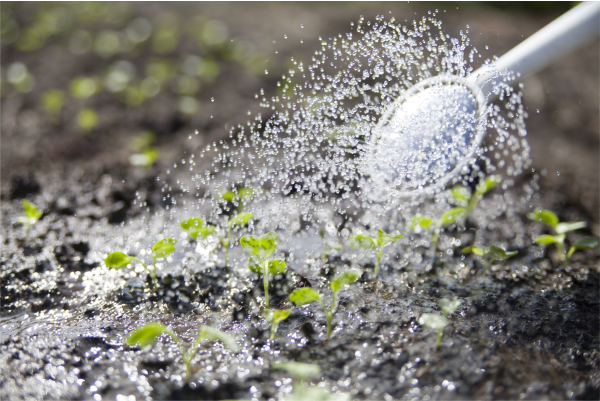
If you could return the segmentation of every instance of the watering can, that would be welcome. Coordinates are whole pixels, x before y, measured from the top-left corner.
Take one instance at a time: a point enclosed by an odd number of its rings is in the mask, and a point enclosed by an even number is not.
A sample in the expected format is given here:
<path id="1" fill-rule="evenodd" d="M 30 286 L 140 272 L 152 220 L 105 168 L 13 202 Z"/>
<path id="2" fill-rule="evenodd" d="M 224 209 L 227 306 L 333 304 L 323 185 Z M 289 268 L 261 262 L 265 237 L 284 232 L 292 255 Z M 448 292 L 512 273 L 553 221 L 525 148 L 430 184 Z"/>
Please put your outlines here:
<path id="1" fill-rule="evenodd" d="M 373 131 L 373 139 L 367 152 L 370 177 L 377 186 L 382 184 L 393 188 L 398 198 L 411 198 L 435 193 L 442 189 L 454 178 L 469 170 L 469 166 L 476 157 L 485 135 L 489 111 L 488 103 L 499 95 L 503 85 L 516 83 L 526 76 L 541 69 L 563 56 L 598 38 L 600 26 L 600 2 L 585 2 L 575 7 L 536 33 L 493 63 L 482 67 L 466 77 L 450 75 L 441 75 L 423 80 L 406 91 L 387 108 Z"/>

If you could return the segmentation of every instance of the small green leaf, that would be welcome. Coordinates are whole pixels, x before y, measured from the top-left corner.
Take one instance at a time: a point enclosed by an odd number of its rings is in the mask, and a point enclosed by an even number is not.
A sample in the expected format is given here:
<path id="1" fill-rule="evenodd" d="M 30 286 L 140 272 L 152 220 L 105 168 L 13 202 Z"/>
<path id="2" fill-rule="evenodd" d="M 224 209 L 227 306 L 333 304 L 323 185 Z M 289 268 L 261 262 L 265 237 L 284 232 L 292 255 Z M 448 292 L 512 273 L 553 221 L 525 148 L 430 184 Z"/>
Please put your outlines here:
<path id="1" fill-rule="evenodd" d="M 163 325 L 159 323 L 149 323 L 145 325 L 136 329 L 128 336 L 127 341 L 127 345 L 133 345 L 139 343 L 142 348 L 151 344 L 162 334 L 168 329 L 168 326 Z"/>
<path id="2" fill-rule="evenodd" d="M 30 224 L 35 223 L 43 214 L 43 212 L 39 209 L 32 203 L 28 201 L 23 199 L 21 202 L 24 208 L 25 215 L 29 221 Z"/>
<path id="3" fill-rule="evenodd" d="M 557 216 L 552 212 L 548 210 L 542 209 L 537 209 L 533 212 L 527 214 L 527 217 L 532 220 L 537 221 L 550 226 L 554 228 L 559 224 L 559 220 Z"/>
<path id="4" fill-rule="evenodd" d="M 425 313 L 419 319 L 419 324 L 420 324 L 435 330 L 443 329 L 448 323 L 448 319 L 445 317 L 437 314 Z"/>
<path id="5" fill-rule="evenodd" d="M 263 261 L 274 252 L 277 247 L 278 243 L 278 235 L 274 232 L 271 232 L 259 237 L 253 235 L 241 237 L 243 238 L 240 241 L 242 248 L 255 257 L 261 262 Z"/>
<path id="6" fill-rule="evenodd" d="M 485 253 L 484 249 L 481 248 L 477 246 L 469 246 L 462 249 L 463 254 L 464 253 L 472 253 L 479 256 L 483 256 Z"/>
<path id="7" fill-rule="evenodd" d="M 175 251 L 174 245 L 178 242 L 172 238 L 167 238 L 157 242 L 152 249 L 152 258 L 154 259 L 163 258 Z"/>
<path id="8" fill-rule="evenodd" d="M 293 291 L 288 298 L 298 306 L 303 306 L 319 300 L 321 299 L 321 295 L 315 290 L 309 287 L 304 287 Z"/>
<path id="9" fill-rule="evenodd" d="M 114 252 L 110 254 L 105 258 L 105 263 L 107 267 L 111 268 L 120 269 L 125 267 L 133 262 L 135 258 L 121 252 Z"/>
<path id="10" fill-rule="evenodd" d="M 236 197 L 236 193 L 235 193 L 232 191 L 227 191 L 221 195 L 221 198 L 225 200 L 226 201 L 230 202 Z"/>
<path id="11" fill-rule="evenodd" d="M 433 222 L 434 221 L 430 218 L 426 216 L 419 214 L 418 214 L 413 217 L 412 223 L 410 227 L 411 230 L 414 230 L 417 225 L 422 228 L 427 229 L 429 230 Z"/>
<path id="12" fill-rule="evenodd" d="M 282 321 L 288 318 L 292 311 L 291 309 L 280 310 L 272 309 L 265 309 L 264 311 L 264 315 L 267 322 L 272 323 L 278 324 Z"/>
<path id="13" fill-rule="evenodd" d="M 343 245 L 337 242 L 327 242 L 324 246 L 325 250 L 327 251 L 331 251 L 338 252 L 342 250 L 343 249 Z"/>
<path id="14" fill-rule="evenodd" d="M 542 235 L 536 238 L 534 241 L 536 244 L 541 245 L 559 244 L 564 242 L 564 234 L 559 235 L 555 236 L 549 235 Z"/>
<path id="15" fill-rule="evenodd" d="M 206 340 L 211 341 L 220 341 L 229 349 L 234 352 L 238 352 L 239 348 L 234 338 L 226 334 L 221 331 L 210 326 L 202 325 L 200 329 L 199 337 Z"/>
<path id="16" fill-rule="evenodd" d="M 487 177 L 486 177 L 484 181 L 479 183 L 479 184 L 476 189 L 476 193 L 479 195 L 482 195 L 488 192 L 492 189 L 499 183 L 501 182 L 502 177 L 499 175 L 492 175 Z"/>
<path id="17" fill-rule="evenodd" d="M 384 246 L 389 244 L 403 237 L 402 235 L 391 235 L 384 232 L 383 230 L 379 229 L 378 231 L 377 246 Z"/>
<path id="18" fill-rule="evenodd" d="M 454 199 L 456 205 L 463 207 L 467 207 L 468 203 L 472 196 L 470 188 L 461 185 L 457 185 L 452 188 L 451 192 Z"/>
<path id="19" fill-rule="evenodd" d="M 456 207 L 446 212 L 442 215 L 440 227 L 441 226 L 455 223 L 457 219 L 466 214 L 466 209 L 463 207 Z"/>
<path id="20" fill-rule="evenodd" d="M 582 238 L 572 245 L 574 247 L 577 249 L 593 249 L 597 247 L 598 245 L 598 241 L 594 239 L 590 238 Z"/>
<path id="21" fill-rule="evenodd" d="M 504 260 L 516 255 L 518 251 L 506 251 L 503 249 L 497 246 L 491 245 L 489 249 L 495 259 L 502 260 Z"/>
<path id="22" fill-rule="evenodd" d="M 255 256 L 250 256 L 249 260 L 248 261 L 248 266 L 249 270 L 253 272 L 258 274 L 262 274 L 262 266 L 258 263 L 256 261 L 254 257 Z"/>
<path id="23" fill-rule="evenodd" d="M 360 249 L 361 248 L 372 248 L 376 245 L 376 241 L 371 237 L 367 235 L 362 234 L 358 234 L 350 238 L 350 245 L 354 248 Z"/>
<path id="24" fill-rule="evenodd" d="M 269 260 L 268 263 L 268 268 L 270 273 L 273 274 L 284 273 L 286 268 L 286 263 L 284 260 L 280 259 L 276 259 L 274 260 Z"/>
<path id="25" fill-rule="evenodd" d="M 247 224 L 249 220 L 253 218 L 253 213 L 249 212 L 248 213 L 244 213 L 238 214 L 231 218 L 229 222 L 230 226 L 239 225 L 239 226 L 243 226 Z"/>
<path id="26" fill-rule="evenodd" d="M 341 274 L 337 276 L 332 280 L 331 285 L 332 290 L 336 293 L 342 290 L 345 285 L 350 284 L 356 281 L 360 277 L 360 273 L 356 271 L 349 271 Z"/>
<path id="27" fill-rule="evenodd" d="M 131 165 L 136 166 L 148 168 L 152 166 L 156 162 L 160 156 L 160 152 L 158 148 L 150 147 L 151 148 L 144 149 L 141 153 L 137 153 L 130 156 L 129 161 Z"/>
<path id="28" fill-rule="evenodd" d="M 54 114 L 58 114 L 63 106 L 64 100 L 64 96 L 63 92 L 54 89 L 50 89 L 42 94 L 42 104 L 45 110 L 49 113 Z"/>
<path id="29" fill-rule="evenodd" d="M 96 112 L 92 109 L 88 108 L 84 108 L 79 112 L 77 116 L 77 120 L 78 126 L 86 131 L 90 130 L 97 126 L 98 122 L 98 116 Z"/>
<path id="30" fill-rule="evenodd" d="M 147 130 L 129 140 L 128 145 L 129 149 L 135 152 L 140 152 L 147 148 L 152 146 L 156 140 L 156 133 Z"/>
<path id="31" fill-rule="evenodd" d="M 445 298 L 441 298 L 438 303 L 440 307 L 442 310 L 443 315 L 446 316 L 452 313 L 461 305 L 462 301 L 458 299 L 452 300 Z"/>
<path id="32" fill-rule="evenodd" d="M 282 369 L 295 376 L 302 379 L 312 376 L 315 376 L 321 373 L 321 369 L 320 366 L 312 364 L 297 362 L 288 362 L 286 363 L 280 363 L 272 366 L 273 368 L 278 369 Z"/>
<path id="33" fill-rule="evenodd" d="M 585 228 L 587 226 L 586 222 L 582 221 L 578 222 L 565 222 L 559 223 L 555 226 L 555 230 L 557 234 L 563 234 L 567 232 L 568 232 Z"/>
<path id="34" fill-rule="evenodd" d="M 184 230 L 188 232 L 191 237 L 195 239 L 199 237 L 201 238 L 205 238 L 215 232 L 216 228 L 215 226 L 207 224 L 200 218 L 190 218 L 181 222 L 181 226 Z"/>

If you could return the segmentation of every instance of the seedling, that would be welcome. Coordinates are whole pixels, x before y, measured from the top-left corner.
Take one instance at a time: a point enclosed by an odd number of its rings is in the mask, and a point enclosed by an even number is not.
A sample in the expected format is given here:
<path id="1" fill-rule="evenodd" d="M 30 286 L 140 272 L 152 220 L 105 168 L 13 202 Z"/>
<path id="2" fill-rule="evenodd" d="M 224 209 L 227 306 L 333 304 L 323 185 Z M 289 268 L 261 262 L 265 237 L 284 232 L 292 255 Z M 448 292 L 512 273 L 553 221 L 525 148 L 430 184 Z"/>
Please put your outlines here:
<path id="1" fill-rule="evenodd" d="M 78 113 L 77 118 L 77 122 L 79 127 L 85 131 L 89 131 L 97 126 L 98 122 L 98 118 L 97 113 L 93 110 L 88 108 L 84 108 Z"/>
<path id="2" fill-rule="evenodd" d="M 443 330 L 448 323 L 447 316 L 455 311 L 460 305 L 461 301 L 457 299 L 453 300 L 450 300 L 446 298 L 442 298 L 438 303 L 442 311 L 442 315 L 427 313 L 423 314 L 419 319 L 419 324 L 430 328 L 437 331 L 436 349 L 441 345 L 441 339 L 443 334 Z"/>
<path id="3" fill-rule="evenodd" d="M 254 191 L 252 188 L 243 187 L 236 190 L 236 192 L 232 191 L 228 191 L 222 194 L 221 197 L 224 201 L 231 202 L 235 206 L 238 213 L 240 213 L 243 209 L 247 200 L 253 195 Z"/>
<path id="4" fill-rule="evenodd" d="M 54 89 L 50 89 L 42 94 L 42 99 L 41 97 L 42 104 L 47 113 L 54 117 L 58 117 L 63 106 L 64 100 L 64 95 L 61 91 Z"/>
<path id="5" fill-rule="evenodd" d="M 462 253 L 472 253 L 479 256 L 483 257 L 488 254 L 483 273 L 485 275 L 488 269 L 492 263 L 496 260 L 505 260 L 517 254 L 517 251 L 507 251 L 497 246 L 491 245 L 493 246 L 487 247 L 469 246 L 462 249 Z"/>
<path id="6" fill-rule="evenodd" d="M 139 263 L 147 270 L 151 277 L 156 289 L 157 278 L 156 273 L 156 260 L 159 259 L 164 258 L 176 250 L 174 246 L 177 242 L 175 239 L 170 238 L 166 238 L 155 243 L 152 249 L 151 256 L 153 260 L 153 269 L 151 270 L 143 261 L 136 257 L 128 255 L 122 252 L 114 252 L 108 255 L 105 260 L 106 267 L 117 269 L 121 269 L 129 265 L 135 261 Z"/>
<path id="7" fill-rule="evenodd" d="M 34 204 L 26 200 L 21 200 L 22 204 L 24 208 L 25 216 L 20 216 L 17 218 L 17 222 L 24 224 L 26 228 L 26 233 L 25 235 L 27 238 L 30 226 L 39 220 L 43 214 L 43 212 L 37 208 Z"/>
<path id="8" fill-rule="evenodd" d="M 452 224 L 467 213 L 467 209 L 464 207 L 455 207 L 444 213 L 439 220 L 435 221 L 431 218 L 420 214 L 414 215 L 410 229 L 413 230 L 418 226 L 429 231 L 432 236 L 431 250 L 432 256 L 435 260 L 435 254 L 437 250 L 437 246 L 440 232 L 443 226 Z"/>
<path id="9" fill-rule="evenodd" d="M 355 248 L 359 249 L 360 248 L 374 249 L 376 253 L 376 262 L 374 272 L 375 276 L 377 276 L 379 269 L 380 261 L 383 253 L 384 247 L 403 237 L 402 235 L 391 235 L 384 232 L 383 230 L 379 229 L 377 237 L 373 237 L 363 234 L 354 235 L 350 240 L 350 245 Z"/>
<path id="10" fill-rule="evenodd" d="M 141 347 L 146 347 L 152 344 L 160 335 L 165 334 L 169 335 L 178 346 L 186 368 L 186 376 L 188 379 L 191 375 L 191 362 L 197 351 L 199 345 L 203 340 L 214 341 L 220 341 L 229 349 L 234 352 L 238 352 L 239 348 L 234 339 L 230 336 L 214 328 L 204 325 L 200 327 L 199 333 L 191 347 L 186 351 L 183 341 L 179 337 L 170 327 L 155 322 L 147 324 L 134 330 L 127 338 L 127 344 L 132 345 L 139 343 Z"/>
<path id="11" fill-rule="evenodd" d="M 578 230 L 586 227 L 586 223 L 582 221 L 576 222 L 560 222 L 557 216 L 551 211 L 543 209 L 538 209 L 533 212 L 526 215 L 531 220 L 537 221 L 552 227 L 557 235 L 551 235 L 545 234 L 538 237 L 533 241 L 540 245 L 548 245 L 555 244 L 559 254 L 565 265 L 567 264 L 575 251 L 579 249 L 595 249 L 598 245 L 598 241 L 590 238 L 585 238 L 581 239 L 571 246 L 568 252 L 565 253 L 565 240 L 567 232 Z"/>
<path id="12" fill-rule="evenodd" d="M 148 168 L 152 166 L 160 156 L 160 152 L 158 148 L 152 146 L 156 139 L 156 135 L 151 131 L 145 131 L 133 138 L 129 142 L 129 148 L 137 153 L 130 156 L 129 160 L 131 165 Z"/>
<path id="13" fill-rule="evenodd" d="M 338 307 L 338 293 L 346 287 L 344 286 L 355 282 L 360 277 L 360 273 L 356 271 L 348 271 L 337 276 L 332 280 L 330 285 L 333 292 L 332 301 L 329 309 L 327 309 L 320 293 L 317 291 L 309 287 L 305 287 L 295 290 L 290 294 L 289 299 L 298 306 L 304 306 L 316 301 L 321 305 L 326 315 L 327 327 L 327 339 L 331 340 L 331 324 L 332 318 Z"/>
<path id="14" fill-rule="evenodd" d="M 181 222 L 181 227 L 186 231 L 187 231 L 191 238 L 196 239 L 199 237 L 203 239 L 214 233 L 217 228 L 213 225 L 208 224 L 200 218 L 190 218 Z"/>
<path id="15" fill-rule="evenodd" d="M 342 244 L 339 243 L 334 241 L 326 241 L 325 236 L 325 231 L 322 229 L 319 230 L 319 235 L 320 235 L 323 241 L 323 243 L 322 264 L 325 265 L 327 261 L 327 255 L 332 252 L 339 252 L 343 248 Z"/>
<path id="16" fill-rule="evenodd" d="M 463 207 L 467 207 L 467 212 L 474 210 L 484 194 L 493 189 L 497 184 L 501 182 L 501 175 L 490 175 L 478 184 L 474 193 L 471 192 L 470 188 L 458 185 L 452 188 L 452 195 L 457 205 Z"/>
<path id="17" fill-rule="evenodd" d="M 269 308 L 269 298 L 268 294 L 269 278 L 269 274 L 285 273 L 286 263 L 282 259 L 266 260 L 274 252 L 278 245 L 278 235 L 274 232 L 269 232 L 261 237 L 252 235 L 242 237 L 240 241 L 241 245 L 250 255 L 248 266 L 251 271 L 262 275 L 263 279 L 265 295 L 265 307 Z"/>
<path id="18" fill-rule="evenodd" d="M 227 221 L 228 230 L 227 233 L 227 238 L 219 236 L 224 248 L 224 252 L 225 264 L 228 265 L 228 253 L 231 242 L 231 236 L 232 230 L 234 226 L 243 226 L 247 224 L 253 217 L 253 213 L 248 212 L 246 213 L 241 213 L 234 216 Z"/>
<path id="19" fill-rule="evenodd" d="M 264 315 L 267 322 L 271 323 L 271 336 L 270 338 L 272 342 L 275 338 L 275 334 L 277 330 L 279 323 L 284 320 L 287 319 L 292 311 L 291 309 L 280 310 L 272 309 L 264 309 Z"/>

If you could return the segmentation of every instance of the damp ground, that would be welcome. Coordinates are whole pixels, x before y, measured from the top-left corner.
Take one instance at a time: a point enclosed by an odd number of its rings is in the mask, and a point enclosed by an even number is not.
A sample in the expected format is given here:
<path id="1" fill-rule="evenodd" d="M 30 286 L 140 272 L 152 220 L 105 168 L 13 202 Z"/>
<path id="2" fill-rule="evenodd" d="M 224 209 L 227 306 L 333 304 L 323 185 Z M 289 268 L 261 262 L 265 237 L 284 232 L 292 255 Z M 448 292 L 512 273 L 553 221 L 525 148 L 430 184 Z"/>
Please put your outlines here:
<path id="1" fill-rule="evenodd" d="M 275 342 L 269 342 L 269 328 L 262 317 L 262 282 L 245 268 L 242 250 L 233 249 L 231 267 L 224 266 L 222 252 L 212 259 L 192 241 L 179 240 L 177 253 L 161 273 L 157 291 L 148 287 L 145 270 L 118 272 L 107 269 L 101 260 L 117 237 L 135 237 L 149 217 L 172 206 L 155 180 L 173 160 L 181 158 L 188 135 L 199 129 L 197 148 L 227 135 L 223 125 L 247 117 L 245 111 L 256 106 L 253 94 L 261 88 L 275 87 L 276 77 L 253 76 L 224 61 L 219 78 L 200 96 L 202 106 L 213 107 L 213 120 L 201 113 L 191 117 L 172 107 L 178 98 L 166 95 L 147 109 L 125 110 L 107 96 L 96 101 L 101 123 L 91 135 L 81 136 L 67 120 L 49 125 L 34 99 L 36 94 L 3 96 L 1 313 L 0 328 L 0 394 L 6 399 L 283 399 L 295 385 L 289 374 L 272 368 L 278 362 L 295 361 L 319 364 L 324 374 L 308 382 L 360 399 L 598 399 L 600 384 L 598 251 L 577 253 L 565 269 L 553 253 L 531 245 L 531 239 L 543 229 L 520 214 L 499 220 L 495 228 L 480 235 L 488 242 L 510 242 L 515 236 L 525 240 L 516 259 L 493 265 L 487 276 L 482 277 L 480 260 L 449 251 L 474 239 L 471 229 L 447 232 L 439 244 L 443 254 L 434 265 L 427 257 L 427 240 L 406 258 L 408 238 L 387 249 L 379 280 L 371 281 L 372 258 L 346 250 L 332 256 L 325 267 L 321 260 L 321 239 L 314 235 L 289 235 L 278 247 L 289 258 L 287 275 L 275 277 L 271 290 L 276 307 L 292 307 L 286 297 L 293 289 L 310 285 L 330 297 L 326 280 L 351 267 L 366 271 L 362 279 L 341 293 L 331 342 L 325 339 L 325 316 L 315 305 L 297 309 L 280 325 Z M 590 227 L 580 235 L 598 235 L 598 93 L 598 59 L 597 43 L 526 81 L 525 102 L 531 116 L 527 123 L 534 167 L 540 175 L 539 205 L 554 210 L 562 220 L 586 221 Z M 127 334 L 140 324 L 152 321 L 168 324 L 186 341 L 192 341 L 200 324 L 209 324 L 234 336 L 242 349 L 237 355 L 209 342 L 202 345 L 194 361 L 192 377 L 186 382 L 176 346 L 164 337 L 148 351 L 124 345 Z M 279 13 L 305 13 L 318 32 L 302 32 L 304 39 L 344 32 L 350 20 L 382 10 L 353 10 L 318 4 L 317 10 L 292 4 L 285 8 L 261 9 L 256 20 L 244 22 L 245 5 L 230 13 L 215 7 L 202 12 L 224 21 L 232 30 L 251 30 L 262 21 L 274 21 Z M 555 17 L 518 16 L 476 9 L 442 18 L 446 28 L 457 30 L 469 22 L 471 30 L 488 34 L 477 47 L 489 44 L 498 55 L 522 40 L 505 33 L 520 27 L 525 37 Z M 128 153 L 113 146 L 149 127 L 158 132 L 159 164 L 147 170 L 127 165 Z M 416 322 L 422 313 L 440 313 L 436 303 L 443 297 L 462 299 L 462 306 L 451 316 L 439 349 L 434 346 L 436 334 Z M 25 237 L 24 228 L 15 222 L 23 197 L 43 206 L 44 216 Z M 41 87 L 59 78 L 50 69 L 47 76 L 35 72 Z M 418 9 L 402 8 L 394 12 L 410 18 Z M 209 102 L 213 96 L 226 93 L 230 102 Z M 85 63 L 73 66 L 83 73 L 94 60 L 91 55 Z M 284 47 L 289 54 L 305 49 L 298 43 Z M 269 43 L 283 30 L 263 32 Z M 149 211 L 136 207 L 141 193 Z M 20 59 L 19 54 L 3 48 L 3 55 Z M 474 21 L 491 21 L 489 28 Z M 41 58 L 39 52 L 22 57 Z M 156 227 L 164 223 L 156 216 Z"/>

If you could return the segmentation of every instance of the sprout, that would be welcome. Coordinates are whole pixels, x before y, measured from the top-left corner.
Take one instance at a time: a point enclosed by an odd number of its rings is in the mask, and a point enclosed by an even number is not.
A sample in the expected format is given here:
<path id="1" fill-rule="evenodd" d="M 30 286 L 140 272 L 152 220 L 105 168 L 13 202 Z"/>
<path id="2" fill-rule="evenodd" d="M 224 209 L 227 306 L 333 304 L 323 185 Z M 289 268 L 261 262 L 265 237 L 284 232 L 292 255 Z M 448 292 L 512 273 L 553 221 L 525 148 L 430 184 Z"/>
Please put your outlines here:
<path id="1" fill-rule="evenodd" d="M 43 108 L 45 109 L 48 114 L 54 117 L 58 117 L 63 106 L 64 100 L 64 95 L 61 91 L 54 89 L 50 89 L 42 94 L 41 100 Z"/>
<path id="2" fill-rule="evenodd" d="M 117 269 L 121 269 L 129 265 L 135 261 L 139 263 L 147 270 L 151 277 L 155 288 L 157 280 L 156 271 L 156 260 L 164 258 L 176 250 L 174 246 L 177 242 L 175 239 L 170 238 L 166 238 L 155 243 L 152 249 L 151 256 L 153 260 L 153 270 L 151 271 L 147 265 L 143 261 L 136 257 L 128 255 L 122 252 L 114 252 L 108 255 L 105 260 L 106 267 Z"/>
<path id="3" fill-rule="evenodd" d="M 291 309 L 280 310 L 272 309 L 265 309 L 264 312 L 265 319 L 272 324 L 271 329 L 271 336 L 270 338 L 272 342 L 275 338 L 275 334 L 277 330 L 279 323 L 284 320 L 287 319 L 292 311 Z"/>
<path id="4" fill-rule="evenodd" d="M 374 249 L 376 253 L 376 263 L 374 271 L 375 276 L 377 276 L 379 269 L 380 261 L 383 253 L 384 247 L 399 239 L 403 237 L 402 235 L 389 235 L 379 228 L 377 237 L 372 237 L 364 234 L 360 234 L 353 236 L 350 240 L 350 245 L 355 248 L 359 249 L 360 248 Z"/>
<path id="5" fill-rule="evenodd" d="M 131 165 L 141 167 L 150 168 L 156 161 L 160 157 L 160 153 L 159 148 L 151 147 L 144 150 L 141 153 L 137 153 L 130 156 L 129 161 Z"/>
<path id="6" fill-rule="evenodd" d="M 453 224 L 462 216 L 466 215 L 467 211 L 466 207 L 455 207 L 444 213 L 438 221 L 435 221 L 429 217 L 420 214 L 414 215 L 410 229 L 415 231 L 416 225 L 431 232 L 432 238 L 431 251 L 435 260 L 435 255 L 439 238 L 439 234 L 443 226 Z"/>
<path id="7" fill-rule="evenodd" d="M 560 256 L 564 261 L 565 266 L 567 265 L 574 252 L 579 249 L 595 249 L 598 245 L 598 241 L 590 238 L 583 238 L 571 246 L 568 252 L 566 252 L 564 242 L 566 237 L 566 233 L 572 231 L 581 229 L 587 227 L 586 223 L 582 221 L 576 222 L 560 222 L 557 216 L 551 211 L 543 209 L 537 209 L 533 212 L 526 215 L 531 220 L 537 221 L 552 227 L 557 235 L 550 235 L 546 234 L 538 237 L 533 241 L 539 245 L 548 245 L 555 244 L 558 250 Z"/>
<path id="8" fill-rule="evenodd" d="M 186 231 L 187 231 L 191 238 L 196 239 L 199 237 L 203 239 L 214 233 L 217 228 L 213 225 L 208 224 L 200 218 L 190 218 L 181 222 L 181 227 Z"/>
<path id="9" fill-rule="evenodd" d="M 93 110 L 88 108 L 84 108 L 78 113 L 77 118 L 77 123 L 79 127 L 86 131 L 90 130 L 97 126 L 98 122 L 98 118 L 97 113 Z"/>
<path id="10" fill-rule="evenodd" d="M 253 217 L 253 213 L 248 212 L 246 213 L 241 213 L 234 216 L 227 221 L 228 231 L 227 238 L 219 237 L 223 245 L 224 249 L 225 264 L 228 265 L 228 255 L 229 247 L 231 243 L 231 233 L 234 226 L 245 226 Z"/>
<path id="11" fill-rule="evenodd" d="M 26 200 L 21 200 L 22 204 L 24 208 L 25 216 L 20 216 L 17 218 L 17 222 L 24 224 L 26 228 L 26 233 L 25 235 L 27 238 L 30 226 L 39 220 L 44 213 L 39 209 L 32 203 Z"/>
<path id="12" fill-rule="evenodd" d="M 325 265 L 327 261 L 327 257 L 328 253 L 333 252 L 337 252 L 341 251 L 343 247 L 340 243 L 333 241 L 326 241 L 325 238 L 325 232 L 323 229 L 319 229 L 319 234 L 323 240 L 322 264 Z"/>
<path id="13" fill-rule="evenodd" d="M 221 197 L 224 201 L 231 202 L 235 206 L 238 213 L 242 211 L 247 201 L 251 198 L 255 191 L 251 188 L 243 187 L 236 190 L 236 192 L 232 191 L 228 191 L 222 194 Z"/>
<path id="14" fill-rule="evenodd" d="M 268 287 L 269 285 L 269 273 L 274 274 L 285 272 L 286 264 L 282 259 L 266 260 L 274 252 L 278 245 L 278 235 L 274 232 L 270 232 L 260 237 L 252 235 L 242 237 L 240 241 L 241 246 L 251 255 L 248 262 L 248 267 L 251 271 L 262 275 L 263 279 L 265 295 L 265 307 L 269 307 Z"/>
<path id="15" fill-rule="evenodd" d="M 448 324 L 447 316 L 455 311 L 460 305 L 461 301 L 457 299 L 453 300 L 450 300 L 446 298 L 442 298 L 438 303 L 442 311 L 442 315 L 427 313 L 423 314 L 419 319 L 419 324 L 423 325 L 437 331 L 437 336 L 436 347 L 440 346 L 444 327 Z"/>
<path id="16" fill-rule="evenodd" d="M 493 246 L 487 247 L 469 246 L 462 249 L 462 253 L 473 253 L 479 256 L 489 255 L 485 265 L 483 273 L 485 275 L 488 269 L 492 263 L 496 260 L 505 260 L 517 254 L 517 251 L 507 251 L 497 246 L 491 245 Z"/>
<path id="17" fill-rule="evenodd" d="M 456 204 L 463 207 L 466 207 L 468 212 L 474 210 L 484 194 L 493 189 L 497 184 L 501 182 L 501 175 L 492 175 L 487 177 L 481 182 L 477 186 L 474 194 L 472 194 L 470 188 L 459 185 L 454 187 L 451 192 Z"/>
<path id="18" fill-rule="evenodd" d="M 329 310 L 326 307 L 320 293 L 309 287 L 305 287 L 295 290 L 290 294 L 289 299 L 298 306 L 304 306 L 316 301 L 321 305 L 326 315 L 327 327 L 327 339 L 331 340 L 331 324 L 332 318 L 337 309 L 338 303 L 337 295 L 345 286 L 354 282 L 360 277 L 360 273 L 356 271 L 348 271 L 337 276 L 333 279 L 330 285 L 333 292 L 332 301 Z"/>
<path id="19" fill-rule="evenodd" d="M 186 377 L 189 378 L 191 374 L 191 362 L 197 351 L 199 343 L 204 340 L 213 341 L 220 341 L 229 349 L 234 352 L 238 352 L 239 348 L 234 339 L 230 336 L 216 329 L 209 326 L 201 325 L 198 336 L 190 348 L 186 352 L 183 342 L 172 329 L 168 326 L 163 325 L 159 323 L 149 323 L 134 330 L 127 338 L 127 344 L 132 345 L 139 343 L 141 347 L 146 347 L 150 345 L 162 334 L 168 334 L 178 346 L 186 368 Z"/>

